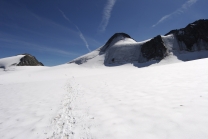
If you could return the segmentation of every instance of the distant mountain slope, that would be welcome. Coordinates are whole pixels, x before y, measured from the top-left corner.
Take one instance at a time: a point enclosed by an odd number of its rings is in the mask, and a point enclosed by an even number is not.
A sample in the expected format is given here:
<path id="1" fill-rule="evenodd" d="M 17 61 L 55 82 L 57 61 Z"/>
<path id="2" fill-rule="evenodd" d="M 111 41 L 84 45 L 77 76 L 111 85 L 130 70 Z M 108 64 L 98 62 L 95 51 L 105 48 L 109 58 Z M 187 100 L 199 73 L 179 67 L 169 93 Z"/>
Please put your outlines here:
<path id="1" fill-rule="evenodd" d="M 19 55 L 5 58 L 0 59 L 0 68 L 6 68 L 12 66 L 45 66 L 40 62 L 33 56 L 29 54 L 21 54 L 23 55 Z"/>
<path id="2" fill-rule="evenodd" d="M 138 66 L 139 64 L 146 63 L 157 63 L 164 59 L 170 59 L 172 62 L 171 57 L 179 61 L 185 61 L 197 59 L 204 58 L 208 57 L 208 20 L 204 20 L 199 20 L 192 23 L 182 29 L 177 30 L 173 30 L 166 34 L 165 36 L 159 35 L 151 39 L 141 42 L 137 42 L 133 39 L 126 33 L 116 33 L 107 41 L 105 45 L 92 52 L 71 61 L 69 63 L 83 64 L 85 63 L 92 64 L 99 63 L 108 66 L 121 65 L 119 64 L 132 63 Z"/>

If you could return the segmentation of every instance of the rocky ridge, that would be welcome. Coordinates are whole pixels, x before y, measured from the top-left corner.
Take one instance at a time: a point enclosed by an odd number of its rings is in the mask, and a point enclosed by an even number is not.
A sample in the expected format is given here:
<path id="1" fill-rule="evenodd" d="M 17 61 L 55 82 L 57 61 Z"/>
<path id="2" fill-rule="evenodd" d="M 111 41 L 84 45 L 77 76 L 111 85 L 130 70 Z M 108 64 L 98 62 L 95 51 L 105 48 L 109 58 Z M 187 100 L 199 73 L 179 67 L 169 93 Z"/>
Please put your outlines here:
<path id="1" fill-rule="evenodd" d="M 145 63 L 149 61 L 159 61 L 170 55 L 174 55 L 179 59 L 183 61 L 192 60 L 199 58 L 204 58 L 208 57 L 208 19 L 201 19 L 187 25 L 185 28 L 173 30 L 163 36 L 159 35 L 151 39 L 141 42 L 137 42 L 129 35 L 125 33 L 115 33 L 105 44 L 105 45 L 92 52 L 73 60 L 74 61 L 68 62 L 71 63 L 82 64 L 88 62 L 89 60 L 96 62 L 92 59 L 98 58 L 100 62 L 103 60 L 103 65 L 109 66 L 114 64 L 137 63 Z M 195 54 L 191 52 L 197 52 L 203 50 L 202 54 Z"/>
<path id="2" fill-rule="evenodd" d="M 25 56 L 21 58 L 19 64 L 18 62 L 17 66 L 45 66 L 40 62 L 33 56 L 29 54 L 26 53 L 21 55 L 25 55 Z"/>
<path id="3" fill-rule="evenodd" d="M 182 50 L 189 51 L 195 51 L 204 50 L 208 50 L 208 19 L 202 19 L 197 21 L 196 21 L 190 24 L 189 24 L 184 28 L 173 30 L 172 30 L 168 33 L 165 35 L 173 34 L 175 35 L 178 41 L 179 47 L 181 52 Z"/>

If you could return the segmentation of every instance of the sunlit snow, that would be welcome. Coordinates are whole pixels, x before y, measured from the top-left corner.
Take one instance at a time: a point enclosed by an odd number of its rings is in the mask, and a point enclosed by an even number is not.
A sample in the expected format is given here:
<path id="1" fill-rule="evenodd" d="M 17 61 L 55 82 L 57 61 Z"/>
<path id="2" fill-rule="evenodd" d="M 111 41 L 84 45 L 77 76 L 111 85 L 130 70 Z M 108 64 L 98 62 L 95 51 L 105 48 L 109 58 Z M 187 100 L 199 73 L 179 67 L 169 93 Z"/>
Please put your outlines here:
<path id="1" fill-rule="evenodd" d="M 208 67 L 208 58 L 194 61 L 143 68 L 137 68 L 129 64 L 117 67 L 103 67 L 105 66 L 90 67 L 78 66 L 74 64 L 67 64 L 51 68 L 43 67 L 16 67 L 12 70 L 5 71 L 1 70 L 0 79 L 0 138 L 4 139 L 11 138 L 19 139 L 26 138 L 36 139 L 39 138 L 86 138 L 115 138 L 119 139 L 124 138 L 155 138 L 157 139 L 174 138 L 204 139 L 208 138 L 208 110 L 208 79 L 207 75 Z"/>
<path id="2" fill-rule="evenodd" d="M 207 52 L 203 51 L 190 53 L 181 52 L 177 52 L 177 46 L 174 42 L 174 36 L 169 35 L 168 37 L 163 36 L 164 42 L 168 48 L 169 54 L 166 58 L 158 62 L 153 62 L 148 64 L 142 63 L 135 65 L 135 63 L 129 63 L 119 66 L 104 66 L 104 62 L 106 55 L 99 55 L 99 49 L 75 60 L 84 64 L 78 65 L 74 63 L 69 63 L 54 67 L 32 66 L 23 67 L 11 66 L 11 63 L 17 63 L 21 56 L 16 57 L 14 61 L 6 59 L 0 59 L 0 64 L 5 67 L 0 69 L 0 139 L 42 139 L 46 138 L 53 139 L 134 139 L 208 139 L 208 85 L 207 87 L 208 80 L 208 58 L 184 62 L 185 57 L 189 60 L 193 59 L 202 58 L 203 54 L 206 56 Z M 126 44 L 120 45 L 121 40 L 112 45 L 108 51 L 116 56 L 123 50 L 133 49 L 143 43 L 132 42 L 132 40 L 124 40 Z M 115 53 L 110 50 L 115 48 Z M 123 47 L 121 51 L 117 47 Z"/>
<path id="3" fill-rule="evenodd" d="M 18 56 L 14 56 L 0 59 L 0 67 L 5 69 L 9 67 L 10 66 L 14 66 L 19 63 L 21 58 L 25 56 L 23 55 L 16 55 Z"/>

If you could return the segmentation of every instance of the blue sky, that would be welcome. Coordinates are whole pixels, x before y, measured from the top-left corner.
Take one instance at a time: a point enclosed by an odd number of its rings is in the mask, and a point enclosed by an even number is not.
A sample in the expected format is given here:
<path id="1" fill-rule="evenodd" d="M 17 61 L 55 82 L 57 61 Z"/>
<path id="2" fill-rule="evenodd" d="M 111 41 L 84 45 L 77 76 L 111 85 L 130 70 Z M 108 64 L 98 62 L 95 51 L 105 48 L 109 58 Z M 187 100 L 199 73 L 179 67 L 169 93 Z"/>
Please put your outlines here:
<path id="1" fill-rule="evenodd" d="M 208 19 L 208 1 L 206 0 L 60 0 L 0 0 L 0 58 L 11 56 L 24 53 L 29 53 L 33 55 L 46 66 L 53 66 L 63 64 L 77 57 L 85 54 L 101 46 L 116 32 L 124 32 L 128 34 L 137 41 L 142 41 L 156 36 L 157 35 L 163 35 L 173 29 L 177 29 L 185 27 L 189 23 L 193 22 L 199 19 Z"/>

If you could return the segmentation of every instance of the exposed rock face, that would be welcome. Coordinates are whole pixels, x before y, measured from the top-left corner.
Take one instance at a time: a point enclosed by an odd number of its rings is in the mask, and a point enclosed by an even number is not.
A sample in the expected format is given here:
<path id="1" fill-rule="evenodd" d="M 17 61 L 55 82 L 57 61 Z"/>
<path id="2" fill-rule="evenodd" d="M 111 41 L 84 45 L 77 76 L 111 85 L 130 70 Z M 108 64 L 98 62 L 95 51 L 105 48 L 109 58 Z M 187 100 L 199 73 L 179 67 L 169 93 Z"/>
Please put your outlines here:
<path id="1" fill-rule="evenodd" d="M 102 48 L 101 47 L 100 53 L 104 53 L 109 47 L 111 45 L 113 45 L 111 44 L 116 42 L 113 42 L 117 39 L 118 40 L 124 38 L 131 38 L 128 34 L 124 33 L 115 33 L 106 43 Z"/>
<path id="2" fill-rule="evenodd" d="M 177 37 L 180 50 L 191 51 L 204 50 L 208 50 L 208 20 L 206 19 L 207 20 L 201 19 L 203 20 L 199 20 L 187 25 L 186 27 L 178 30 L 173 30 L 166 34 L 166 35 L 170 34 L 174 34 Z M 184 43 L 185 45 L 182 44 Z"/>
<path id="3" fill-rule="evenodd" d="M 22 55 L 26 55 L 20 59 L 20 63 L 17 64 L 17 66 L 45 66 L 40 62 L 33 56 L 29 54 L 24 54 Z"/>
<path id="4" fill-rule="evenodd" d="M 145 59 L 142 60 L 144 61 L 141 61 L 141 58 L 139 62 L 145 62 L 151 60 L 160 60 L 164 58 L 167 54 L 167 49 L 164 44 L 161 36 L 159 35 L 157 36 L 149 41 L 148 41 L 141 46 L 141 54 Z"/>

